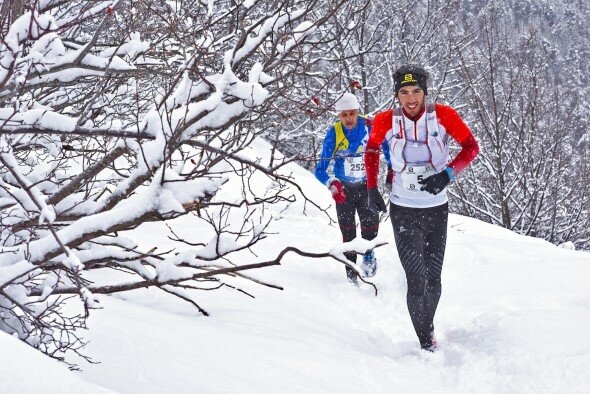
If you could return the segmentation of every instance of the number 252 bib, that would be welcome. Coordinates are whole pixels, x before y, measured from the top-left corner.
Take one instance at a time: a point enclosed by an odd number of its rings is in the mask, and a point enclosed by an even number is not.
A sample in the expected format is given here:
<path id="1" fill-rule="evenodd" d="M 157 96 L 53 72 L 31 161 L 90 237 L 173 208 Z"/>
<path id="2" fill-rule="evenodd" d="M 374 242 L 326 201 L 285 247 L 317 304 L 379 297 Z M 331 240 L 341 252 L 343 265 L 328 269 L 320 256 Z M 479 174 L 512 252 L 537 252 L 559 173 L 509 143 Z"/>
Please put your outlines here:
<path id="1" fill-rule="evenodd" d="M 347 177 L 358 178 L 363 178 L 365 175 L 365 170 L 364 159 L 362 155 L 358 156 L 346 157 L 344 161 L 344 172 Z"/>

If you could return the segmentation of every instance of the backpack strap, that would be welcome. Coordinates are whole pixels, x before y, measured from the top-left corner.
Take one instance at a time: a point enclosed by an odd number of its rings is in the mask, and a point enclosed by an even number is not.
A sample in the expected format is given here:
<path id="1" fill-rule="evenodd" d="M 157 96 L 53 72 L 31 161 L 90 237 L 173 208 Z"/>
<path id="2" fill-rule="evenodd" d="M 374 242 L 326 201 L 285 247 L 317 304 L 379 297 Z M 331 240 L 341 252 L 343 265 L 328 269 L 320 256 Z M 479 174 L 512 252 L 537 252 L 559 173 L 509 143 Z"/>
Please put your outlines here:
<path id="1" fill-rule="evenodd" d="M 403 115 L 402 108 L 400 107 L 396 107 L 393 109 L 392 120 L 392 131 L 395 135 L 400 134 L 401 138 L 405 138 L 404 132 L 403 121 Z M 397 128 L 397 132 L 396 134 L 396 130 Z"/>
<path id="2" fill-rule="evenodd" d="M 333 124 L 335 132 L 335 148 L 333 153 L 333 157 L 339 150 L 347 150 L 349 145 L 349 142 L 344 133 L 342 123 L 341 121 L 338 121 Z"/>

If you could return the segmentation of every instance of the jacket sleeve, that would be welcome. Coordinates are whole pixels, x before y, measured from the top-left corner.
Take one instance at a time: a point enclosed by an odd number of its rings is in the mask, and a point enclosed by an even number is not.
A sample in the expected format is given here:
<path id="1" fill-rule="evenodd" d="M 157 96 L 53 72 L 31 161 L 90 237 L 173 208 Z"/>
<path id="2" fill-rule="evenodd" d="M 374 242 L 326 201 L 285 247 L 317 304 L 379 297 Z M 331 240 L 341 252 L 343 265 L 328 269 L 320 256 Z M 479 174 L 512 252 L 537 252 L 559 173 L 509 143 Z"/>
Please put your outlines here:
<path id="1" fill-rule="evenodd" d="M 387 165 L 388 168 L 391 168 L 392 164 L 391 163 L 389 147 L 388 142 L 384 139 L 383 143 L 382 143 L 381 147 L 383 150 L 384 155 Z"/>
<path id="2" fill-rule="evenodd" d="M 369 189 L 376 188 L 379 171 L 379 156 L 381 145 L 384 142 L 386 133 L 391 129 L 392 112 L 391 110 L 377 114 L 373 122 L 369 138 L 365 152 L 364 157 L 367 180 L 367 188 Z"/>
<path id="3" fill-rule="evenodd" d="M 316 164 L 315 173 L 316 178 L 322 183 L 326 185 L 330 177 L 327 171 L 329 167 L 330 163 L 332 159 L 335 147 L 335 133 L 334 128 L 332 125 L 328 130 L 324 139 L 322 147 L 321 157 Z"/>
<path id="4" fill-rule="evenodd" d="M 453 108 L 440 104 L 436 104 L 436 110 L 439 123 L 444 126 L 448 134 L 452 136 L 461 146 L 461 150 L 448 165 L 448 167 L 452 167 L 457 175 L 468 166 L 472 162 L 479 152 L 479 147 L 469 128 L 464 122 L 459 115 Z"/>
<path id="5" fill-rule="evenodd" d="M 389 146 L 386 140 L 384 139 L 381 145 L 381 149 L 383 150 L 385 160 L 389 169 L 391 166 L 390 154 L 389 150 Z M 372 129 L 373 121 L 372 119 L 368 122 L 369 128 L 369 134 Z"/>

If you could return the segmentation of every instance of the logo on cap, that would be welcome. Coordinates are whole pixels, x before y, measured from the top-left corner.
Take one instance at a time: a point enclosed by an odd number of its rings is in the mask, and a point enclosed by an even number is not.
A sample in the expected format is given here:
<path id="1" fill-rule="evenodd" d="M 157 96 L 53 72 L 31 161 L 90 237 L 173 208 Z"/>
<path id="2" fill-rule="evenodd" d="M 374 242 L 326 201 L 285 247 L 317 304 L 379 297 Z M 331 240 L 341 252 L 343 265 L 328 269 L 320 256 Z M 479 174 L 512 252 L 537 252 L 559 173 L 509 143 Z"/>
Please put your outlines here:
<path id="1" fill-rule="evenodd" d="M 411 73 L 409 74 L 405 74 L 404 79 L 405 82 L 409 82 L 414 81 L 413 76 Z"/>

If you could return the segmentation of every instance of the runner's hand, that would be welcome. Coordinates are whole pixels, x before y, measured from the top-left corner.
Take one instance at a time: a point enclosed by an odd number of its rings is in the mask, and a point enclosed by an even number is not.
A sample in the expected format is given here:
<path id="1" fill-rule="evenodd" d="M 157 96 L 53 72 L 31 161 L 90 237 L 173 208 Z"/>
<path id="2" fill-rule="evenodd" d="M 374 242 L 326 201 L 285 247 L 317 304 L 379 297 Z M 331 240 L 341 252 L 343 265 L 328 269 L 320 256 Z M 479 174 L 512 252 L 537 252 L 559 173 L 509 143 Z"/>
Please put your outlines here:
<path id="1" fill-rule="evenodd" d="M 333 199 L 334 199 L 337 204 L 341 204 L 345 202 L 346 198 L 341 182 L 338 180 L 334 180 L 329 184 L 329 189 L 332 194 Z"/>
<path id="2" fill-rule="evenodd" d="M 368 190 L 368 207 L 374 212 L 386 212 L 386 206 L 384 201 L 380 193 L 377 188 L 373 188 Z"/>
<path id="3" fill-rule="evenodd" d="M 437 173 L 417 182 L 424 186 L 419 189 L 422 191 L 426 191 L 434 195 L 438 194 L 449 184 L 450 180 L 449 176 L 447 172 L 443 170 L 442 172 Z"/>

